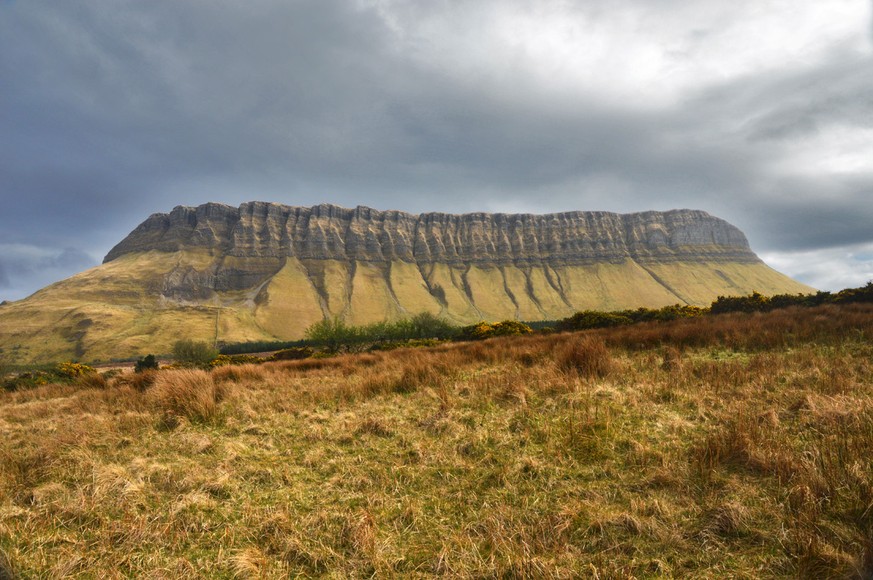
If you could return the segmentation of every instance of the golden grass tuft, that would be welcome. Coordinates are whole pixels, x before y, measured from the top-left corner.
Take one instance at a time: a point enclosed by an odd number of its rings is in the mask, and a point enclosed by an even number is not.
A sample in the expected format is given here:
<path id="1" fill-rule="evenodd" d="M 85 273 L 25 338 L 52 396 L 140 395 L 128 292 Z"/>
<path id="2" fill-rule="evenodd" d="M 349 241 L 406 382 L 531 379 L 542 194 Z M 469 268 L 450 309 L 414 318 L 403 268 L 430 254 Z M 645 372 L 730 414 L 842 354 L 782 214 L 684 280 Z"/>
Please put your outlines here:
<path id="1" fill-rule="evenodd" d="M 741 535 L 748 531 L 749 510 L 741 504 L 732 501 L 728 501 L 714 508 L 708 516 L 708 521 L 705 532 L 726 538 Z"/>
<path id="2" fill-rule="evenodd" d="M 608 375 L 613 367 L 613 358 L 603 341 L 597 339 L 585 337 L 585 338 L 569 340 L 556 354 L 556 361 L 559 368 L 568 373 L 573 373 L 586 378 L 602 378 Z"/>
<path id="3" fill-rule="evenodd" d="M 209 422 L 217 417 L 219 406 L 227 392 L 225 387 L 215 382 L 210 374 L 205 371 L 187 369 L 164 371 L 159 373 L 148 393 L 148 398 L 163 414 L 173 417 L 184 417 L 195 422 Z"/>
<path id="4" fill-rule="evenodd" d="M 269 559 L 261 550 L 255 547 L 249 547 L 238 552 L 231 557 L 231 568 L 234 578 L 242 580 L 261 578 L 265 576 L 267 570 Z"/>
<path id="5" fill-rule="evenodd" d="M 98 373 L 87 373 L 76 378 L 75 383 L 77 387 L 88 389 L 105 389 L 108 385 L 107 379 L 102 375 Z"/>
<path id="6" fill-rule="evenodd" d="M 18 577 L 11 563 L 1 548 L 0 550 L 0 580 L 16 580 Z"/>
<path id="7" fill-rule="evenodd" d="M 362 421 L 355 430 L 355 433 L 361 435 L 373 435 L 383 437 L 389 437 L 394 433 L 382 419 L 371 417 Z"/>
<path id="8" fill-rule="evenodd" d="M 227 365 L 218 367 L 212 370 L 211 374 L 215 382 L 232 382 L 236 383 L 260 381 L 264 379 L 267 373 L 260 365 L 254 364 L 245 364 L 243 365 Z"/>
<path id="9" fill-rule="evenodd" d="M 145 391 L 153 385 L 158 376 L 159 371 L 150 369 L 139 373 L 131 372 L 124 373 L 116 376 L 110 381 L 110 386 L 119 387 L 128 386 L 141 392 Z"/>

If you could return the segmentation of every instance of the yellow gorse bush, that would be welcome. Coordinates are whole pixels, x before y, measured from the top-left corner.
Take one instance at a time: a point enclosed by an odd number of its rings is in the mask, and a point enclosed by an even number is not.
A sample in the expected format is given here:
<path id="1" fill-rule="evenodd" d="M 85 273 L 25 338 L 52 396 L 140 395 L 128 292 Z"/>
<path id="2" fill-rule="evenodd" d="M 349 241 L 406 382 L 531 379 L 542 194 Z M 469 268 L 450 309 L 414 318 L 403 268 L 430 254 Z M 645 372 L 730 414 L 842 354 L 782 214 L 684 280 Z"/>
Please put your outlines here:
<path id="1" fill-rule="evenodd" d="M 257 364 L 264 362 L 262 358 L 252 355 L 245 354 L 233 355 L 228 355 L 220 354 L 209 363 L 209 367 L 213 368 L 230 365 Z"/>
<path id="2" fill-rule="evenodd" d="M 461 336 L 469 340 L 480 340 L 500 336 L 509 336 L 529 334 L 533 332 L 529 326 L 521 322 L 514 320 L 504 320 L 504 321 L 493 323 L 482 322 L 466 327 L 461 330 Z"/>
<path id="3" fill-rule="evenodd" d="M 73 378 L 77 378 L 89 374 L 96 373 L 96 371 L 93 367 L 80 363 L 65 362 L 57 364 L 57 372 L 64 377 Z"/>

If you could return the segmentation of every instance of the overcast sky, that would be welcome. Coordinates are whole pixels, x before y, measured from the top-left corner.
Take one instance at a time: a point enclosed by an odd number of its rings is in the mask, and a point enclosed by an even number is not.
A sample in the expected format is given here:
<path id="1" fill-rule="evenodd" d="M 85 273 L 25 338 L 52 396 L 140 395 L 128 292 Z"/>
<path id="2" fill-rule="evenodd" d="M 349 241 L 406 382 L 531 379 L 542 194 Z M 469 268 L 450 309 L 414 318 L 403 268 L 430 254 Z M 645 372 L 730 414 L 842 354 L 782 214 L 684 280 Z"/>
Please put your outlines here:
<path id="1" fill-rule="evenodd" d="M 818 288 L 833 290 L 873 280 L 873 13 L 870 0 L 416 0 L 81 0 L 0 0 L 0 299 L 19 299 L 47 284 L 99 263 L 110 248 L 152 213 L 215 200 L 235 205 L 253 199 L 308 206 L 323 202 L 420 212 L 608 210 L 619 212 L 699 208 L 732 222 L 746 233 L 754 250 L 772 266 Z"/>

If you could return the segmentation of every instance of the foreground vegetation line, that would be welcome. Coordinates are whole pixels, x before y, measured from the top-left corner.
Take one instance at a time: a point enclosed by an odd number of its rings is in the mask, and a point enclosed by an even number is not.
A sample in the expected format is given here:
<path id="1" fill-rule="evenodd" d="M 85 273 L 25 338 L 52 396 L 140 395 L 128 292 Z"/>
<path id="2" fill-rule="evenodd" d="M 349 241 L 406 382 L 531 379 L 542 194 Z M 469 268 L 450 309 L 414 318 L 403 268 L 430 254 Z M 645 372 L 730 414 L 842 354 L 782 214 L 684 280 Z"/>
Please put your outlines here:
<path id="1" fill-rule="evenodd" d="M 864 286 L 846 289 L 835 293 L 823 292 L 807 295 L 779 295 L 767 297 L 755 292 L 746 296 L 719 296 L 708 308 L 678 304 L 657 308 L 641 308 L 608 312 L 585 310 L 559 321 L 527 323 L 511 320 L 491 323 L 483 321 L 469 326 L 460 327 L 427 313 L 421 313 L 409 319 L 358 326 L 348 325 L 339 318 L 327 319 L 316 322 L 306 330 L 306 340 L 289 342 L 236 344 L 223 346 L 220 353 L 228 355 L 310 347 L 322 348 L 332 353 L 361 351 L 383 343 L 396 346 L 422 339 L 451 340 L 482 340 L 499 336 L 529 334 L 536 328 L 545 334 L 554 330 L 573 331 L 612 327 L 651 322 L 665 322 L 717 314 L 767 312 L 785 308 L 873 302 L 873 281 Z"/>
<path id="2" fill-rule="evenodd" d="M 873 343 L 873 304 L 845 303 L 767 312 L 733 313 L 557 334 L 530 334 L 434 346 L 193 369 L 149 370 L 105 376 L 91 372 L 63 381 L 0 392 L 0 570 L 24 577 L 202 577 L 281 578 L 292 576 L 537 577 L 867 578 L 873 574 L 873 477 Z"/>

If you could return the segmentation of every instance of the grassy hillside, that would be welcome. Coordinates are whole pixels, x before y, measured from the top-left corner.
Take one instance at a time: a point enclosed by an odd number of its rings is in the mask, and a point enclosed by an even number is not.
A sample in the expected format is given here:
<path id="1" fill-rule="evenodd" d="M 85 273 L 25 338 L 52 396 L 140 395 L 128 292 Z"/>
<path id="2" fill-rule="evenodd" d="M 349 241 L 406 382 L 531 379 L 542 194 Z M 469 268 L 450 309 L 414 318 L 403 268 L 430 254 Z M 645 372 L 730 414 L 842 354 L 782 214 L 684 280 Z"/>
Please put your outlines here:
<path id="1" fill-rule="evenodd" d="M 26 577 L 286 577 L 290 575 L 366 576 L 651 577 L 869 577 L 873 572 L 873 357 L 873 306 L 859 304 L 716 316 L 569 334 L 499 339 L 477 343 L 279 363 L 120 376 L 0 394 L 0 576 L 10 568 Z"/>
<path id="2" fill-rule="evenodd" d="M 204 250 L 169 253 L 153 251 L 126 255 L 45 288 L 27 299 L 0 306 L 0 355 L 19 363 L 71 360 L 97 361 L 167 352 L 180 335 L 206 341 L 238 342 L 300 339 L 309 325 L 326 317 L 338 317 L 357 325 L 402 318 L 422 312 L 431 312 L 461 325 L 483 320 L 555 320 L 585 309 L 608 310 L 642 307 L 655 308 L 679 302 L 706 306 L 719 295 L 743 295 L 755 290 L 767 294 L 809 292 L 813 291 L 760 263 L 688 262 L 642 265 L 632 261 L 552 268 L 547 267 L 418 265 L 397 261 L 381 263 L 215 256 Z M 252 288 L 212 291 L 218 271 L 251 277 Z"/>

